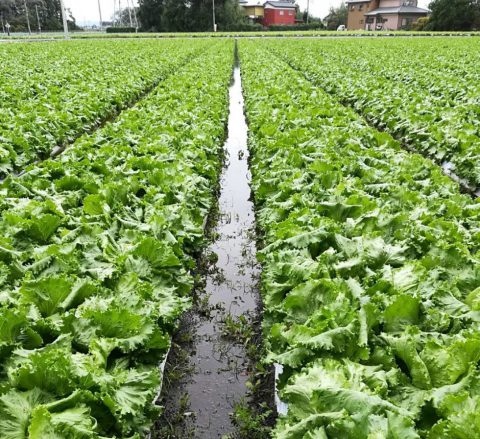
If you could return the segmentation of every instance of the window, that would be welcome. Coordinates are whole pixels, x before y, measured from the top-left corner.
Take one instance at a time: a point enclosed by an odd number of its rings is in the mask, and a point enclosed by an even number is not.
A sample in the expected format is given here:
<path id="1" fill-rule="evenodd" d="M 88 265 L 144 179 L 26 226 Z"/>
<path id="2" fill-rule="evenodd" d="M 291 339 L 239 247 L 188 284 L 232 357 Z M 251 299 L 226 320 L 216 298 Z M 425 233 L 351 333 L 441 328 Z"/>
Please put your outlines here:
<path id="1" fill-rule="evenodd" d="M 360 24 L 364 24 L 364 20 L 362 20 L 364 19 L 360 20 Z"/>
<path id="2" fill-rule="evenodd" d="M 280 10 L 279 13 L 279 15 L 283 16 L 284 14 L 284 10 Z"/>
<path id="3" fill-rule="evenodd" d="M 370 23 L 370 24 L 374 23 L 374 17 L 372 16 L 368 16 L 366 19 L 366 23 Z"/>
<path id="4" fill-rule="evenodd" d="M 291 16 L 293 15 L 293 11 L 289 10 L 291 11 L 288 11 L 288 15 Z"/>
<path id="5" fill-rule="evenodd" d="M 405 17 L 407 18 L 402 18 L 401 24 L 401 28 L 404 30 L 410 30 L 414 21 L 415 20 L 411 17 Z"/>
<path id="6" fill-rule="evenodd" d="M 360 4 L 358 8 L 359 11 L 362 11 L 363 10 L 363 6 L 365 5 L 361 4 Z"/>
<path id="7" fill-rule="evenodd" d="M 354 11 L 355 9 L 355 5 L 351 5 L 350 7 L 350 11 Z"/>

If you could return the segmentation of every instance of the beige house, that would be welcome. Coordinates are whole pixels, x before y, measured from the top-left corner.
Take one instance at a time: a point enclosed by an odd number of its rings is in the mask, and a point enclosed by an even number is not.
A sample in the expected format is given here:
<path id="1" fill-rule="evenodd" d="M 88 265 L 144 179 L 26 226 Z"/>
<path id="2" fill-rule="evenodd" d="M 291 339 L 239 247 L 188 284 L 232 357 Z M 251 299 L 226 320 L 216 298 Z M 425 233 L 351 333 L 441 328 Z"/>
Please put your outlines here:
<path id="1" fill-rule="evenodd" d="M 248 17 L 250 21 L 254 22 L 258 22 L 262 20 L 264 16 L 264 0 L 240 0 L 239 3 L 242 9 L 244 15 Z"/>
<path id="2" fill-rule="evenodd" d="M 347 30 L 409 30 L 412 26 L 419 18 L 427 16 L 430 11 L 417 7 L 417 0 L 347 0 L 348 13 L 347 26 Z"/>

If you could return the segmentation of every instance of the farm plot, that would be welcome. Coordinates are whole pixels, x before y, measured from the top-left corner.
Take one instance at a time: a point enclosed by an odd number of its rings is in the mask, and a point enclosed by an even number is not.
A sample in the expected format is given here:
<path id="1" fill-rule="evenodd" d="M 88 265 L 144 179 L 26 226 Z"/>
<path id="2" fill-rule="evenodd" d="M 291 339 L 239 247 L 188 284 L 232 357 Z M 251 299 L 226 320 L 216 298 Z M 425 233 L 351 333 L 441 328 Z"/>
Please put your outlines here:
<path id="1" fill-rule="evenodd" d="M 381 40 L 384 46 L 406 58 L 387 57 L 374 40 L 358 40 L 365 57 L 357 55 L 350 41 L 282 41 L 244 40 L 239 42 L 254 198 L 260 236 L 266 361 L 281 366 L 280 396 L 289 407 L 274 429 L 273 438 L 390 438 L 461 439 L 480 436 L 480 201 L 460 193 L 459 188 L 426 154 L 439 163 L 452 162 L 457 173 L 475 183 L 478 128 L 475 43 L 471 40 Z M 207 39 L 199 41 L 95 41 L 9 46 L 0 56 L 19 63 L 19 80 L 6 73 L 0 117 L 3 176 L 0 191 L 0 438 L 143 438 L 160 411 L 154 403 L 162 382 L 159 364 L 164 360 L 180 315 L 189 307 L 196 270 L 195 258 L 205 245 L 204 228 L 221 182 L 219 220 L 229 233 L 214 232 L 220 261 L 234 261 L 242 278 L 247 246 L 237 246 L 238 256 L 221 241 L 249 236 L 248 179 L 244 149 L 226 141 L 230 162 L 220 180 L 228 111 L 228 92 L 234 59 L 233 40 Z M 235 400 L 229 376 L 224 396 L 220 378 L 212 375 L 218 399 Z M 212 320 L 205 323 L 220 332 L 218 338 L 208 336 L 213 358 L 224 328 Z M 210 285 L 237 285 L 231 277 L 215 275 Z M 382 61 L 382 82 L 374 75 L 375 65 L 367 51 Z M 195 395 L 197 407 L 207 410 L 206 389 Z M 242 100 L 232 92 L 231 125 L 235 125 L 235 108 Z M 70 144 L 60 156 L 48 157 L 55 145 Z M 241 277 L 237 298 L 244 303 L 247 288 Z M 218 316 L 223 315 L 223 289 L 218 288 Z M 195 433 L 215 436 L 211 422 Z M 472 57 L 451 65 L 452 58 L 471 51 Z M 261 424 L 254 409 L 249 415 L 249 425 Z M 428 62 L 435 60 L 440 67 L 428 76 Z M 93 62 L 102 53 L 106 61 L 102 68 Z M 118 62 L 120 53 L 128 58 L 129 68 Z M 245 385 L 249 367 L 235 385 Z M 230 411 L 211 409 L 228 420 Z M 113 120 L 112 115 L 140 99 Z M 404 143 L 423 154 L 403 150 Z M 417 55 L 416 65 L 405 61 Z M 231 143 L 239 141 L 232 129 Z"/>
<path id="2" fill-rule="evenodd" d="M 48 157 L 54 149 L 72 142 L 83 133 L 99 125 L 134 101 L 157 83 L 175 71 L 190 58 L 207 47 L 206 42 L 165 41 L 147 40 L 142 42 L 125 40 L 127 41 L 81 41 L 4 45 L 0 49 L 0 175 L 5 176 L 13 170 L 19 171 L 29 164 L 39 159 Z"/>
<path id="3" fill-rule="evenodd" d="M 279 394 L 289 406 L 288 415 L 281 418 L 273 434 L 274 438 L 457 438 L 480 437 L 480 374 L 477 366 L 480 358 L 479 306 L 480 284 L 479 246 L 480 242 L 480 203 L 460 194 L 456 183 L 444 175 L 438 166 L 422 156 L 404 151 L 392 137 L 369 126 L 353 111 L 343 106 L 271 52 L 283 46 L 293 60 L 293 53 L 309 54 L 311 43 L 284 41 L 278 42 L 240 42 L 240 53 L 247 115 L 250 132 L 251 165 L 258 226 L 264 233 L 265 248 L 259 253 L 263 264 L 262 293 L 264 304 L 264 330 L 269 361 L 283 365 Z M 332 85 L 329 70 L 328 63 L 320 67 L 326 83 Z"/>
<path id="4" fill-rule="evenodd" d="M 208 49 L 180 69 L 178 60 L 202 46 L 177 42 L 170 69 L 177 65 L 176 73 L 164 81 L 146 98 L 92 135 L 82 136 L 56 160 L 45 160 L 20 177 L 8 176 L 0 186 L 0 284 L 0 438 L 28 438 L 64 437 L 73 438 L 142 437 L 159 412 L 153 403 L 161 383 L 158 366 L 167 351 L 176 317 L 190 305 L 188 295 L 193 285 L 193 255 L 203 245 L 203 224 L 212 204 L 218 178 L 228 105 L 227 92 L 233 64 L 233 43 L 225 41 L 208 42 Z M 146 60 L 162 44 L 146 47 Z"/>
<path id="5" fill-rule="evenodd" d="M 480 41 L 476 39 L 442 38 L 403 39 L 347 39 L 340 41 L 270 41 L 261 43 L 304 73 L 306 77 L 341 101 L 350 105 L 376 126 L 390 133 L 409 148 L 429 157 L 464 179 L 474 188 L 480 188 L 480 68 Z"/>

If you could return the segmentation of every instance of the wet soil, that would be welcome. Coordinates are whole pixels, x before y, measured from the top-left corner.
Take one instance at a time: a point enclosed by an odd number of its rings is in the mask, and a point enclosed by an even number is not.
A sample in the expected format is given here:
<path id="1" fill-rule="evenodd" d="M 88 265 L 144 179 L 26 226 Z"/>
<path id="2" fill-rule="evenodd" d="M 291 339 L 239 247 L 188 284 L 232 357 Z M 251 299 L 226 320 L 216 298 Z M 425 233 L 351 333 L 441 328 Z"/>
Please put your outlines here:
<path id="1" fill-rule="evenodd" d="M 167 362 L 164 389 L 160 403 L 165 406 L 165 412 L 151 436 L 155 438 L 186 438 L 211 439 L 227 437 L 232 438 L 241 437 L 232 421 L 232 415 L 236 406 L 250 397 L 247 382 L 256 372 L 252 360 L 259 345 L 260 312 L 258 288 L 260 269 L 256 262 L 255 222 L 254 207 L 250 197 L 250 184 L 251 177 L 248 167 L 247 126 L 244 114 L 240 70 L 238 65 L 234 67 L 233 81 L 229 91 L 230 101 L 228 125 L 228 135 L 225 145 L 225 163 L 220 182 L 220 191 L 215 223 L 210 231 L 212 239 L 200 261 L 204 268 L 204 288 L 197 288 L 195 306 L 185 315 L 180 323 L 180 332 L 174 337 L 174 345 Z M 273 382 L 269 382 L 270 387 L 273 395 Z"/>

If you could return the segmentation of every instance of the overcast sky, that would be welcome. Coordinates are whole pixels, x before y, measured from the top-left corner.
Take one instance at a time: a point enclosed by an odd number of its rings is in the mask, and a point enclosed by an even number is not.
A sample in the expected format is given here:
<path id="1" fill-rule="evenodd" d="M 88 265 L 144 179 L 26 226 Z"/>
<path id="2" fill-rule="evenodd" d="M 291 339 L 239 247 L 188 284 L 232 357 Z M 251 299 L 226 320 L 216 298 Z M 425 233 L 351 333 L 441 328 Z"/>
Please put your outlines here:
<path id="1" fill-rule="evenodd" d="M 91 21 L 98 21 L 98 0 L 64 0 L 67 7 L 71 8 L 75 17 L 78 22 Z M 343 0 L 310 0 L 310 11 L 313 16 L 324 17 L 328 12 L 330 6 L 338 6 Z M 113 8 L 114 0 L 100 0 L 102 11 L 103 20 L 108 20 L 113 13 Z M 426 8 L 430 0 L 419 0 L 418 6 Z M 297 0 L 298 4 L 300 5 L 301 9 L 305 9 L 307 4 L 307 0 Z M 121 0 L 122 8 L 127 6 L 127 0 Z M 137 0 L 131 0 L 129 4 L 133 1 L 137 4 Z"/>
<path id="2" fill-rule="evenodd" d="M 71 9 L 76 20 L 80 23 L 86 21 L 99 21 L 98 0 L 64 0 L 65 6 Z M 114 0 L 100 0 L 100 3 L 102 11 L 102 17 L 104 21 L 109 20 L 113 14 L 114 6 Z M 127 7 L 127 0 L 122 0 L 121 1 L 121 7 L 123 8 Z M 137 0 L 128 0 L 131 5 L 133 1 L 136 5 L 138 4 Z M 118 0 L 116 0 L 116 4 L 118 5 Z"/>

